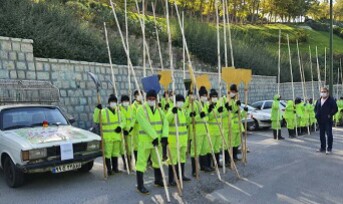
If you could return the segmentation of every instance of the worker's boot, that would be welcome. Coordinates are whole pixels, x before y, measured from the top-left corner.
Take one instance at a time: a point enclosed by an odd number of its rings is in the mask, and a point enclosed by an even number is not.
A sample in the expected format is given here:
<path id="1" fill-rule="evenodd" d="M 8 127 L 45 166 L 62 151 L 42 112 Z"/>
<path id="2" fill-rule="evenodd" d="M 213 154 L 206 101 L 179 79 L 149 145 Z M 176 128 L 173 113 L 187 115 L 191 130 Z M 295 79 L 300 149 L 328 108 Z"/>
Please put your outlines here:
<path id="1" fill-rule="evenodd" d="M 112 164 L 113 172 L 115 173 L 119 173 L 118 166 L 118 157 L 112 157 Z"/>
<path id="2" fill-rule="evenodd" d="M 136 172 L 137 184 L 137 189 L 140 193 L 148 195 L 149 193 L 149 191 L 144 187 L 143 172 L 138 171 Z"/>
<path id="3" fill-rule="evenodd" d="M 182 180 L 185 181 L 190 181 L 191 179 L 185 176 L 185 163 L 181 163 L 182 176 Z"/>
<path id="4" fill-rule="evenodd" d="M 154 173 L 155 179 L 154 183 L 155 185 L 160 187 L 164 187 L 163 180 L 161 172 L 162 171 L 158 168 L 154 168 Z"/>
<path id="5" fill-rule="evenodd" d="M 169 165 L 168 167 L 168 171 L 169 175 L 168 176 L 169 182 L 169 186 L 176 186 L 176 181 L 175 183 L 173 169 L 172 165 Z"/>
<path id="6" fill-rule="evenodd" d="M 113 175 L 113 173 L 111 167 L 111 159 L 105 158 L 105 163 L 107 170 L 107 174 L 108 176 Z"/>

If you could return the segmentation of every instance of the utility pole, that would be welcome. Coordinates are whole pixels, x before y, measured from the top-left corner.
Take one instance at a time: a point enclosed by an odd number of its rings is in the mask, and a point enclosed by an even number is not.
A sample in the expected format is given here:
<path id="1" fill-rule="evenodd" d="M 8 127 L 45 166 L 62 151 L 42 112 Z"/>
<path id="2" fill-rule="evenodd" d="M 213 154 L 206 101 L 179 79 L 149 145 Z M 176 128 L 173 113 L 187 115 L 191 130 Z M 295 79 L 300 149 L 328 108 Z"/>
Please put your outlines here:
<path id="1" fill-rule="evenodd" d="M 329 72 L 329 86 L 330 96 L 333 96 L 333 0 L 330 0 L 330 55 L 329 59 L 330 63 Z"/>

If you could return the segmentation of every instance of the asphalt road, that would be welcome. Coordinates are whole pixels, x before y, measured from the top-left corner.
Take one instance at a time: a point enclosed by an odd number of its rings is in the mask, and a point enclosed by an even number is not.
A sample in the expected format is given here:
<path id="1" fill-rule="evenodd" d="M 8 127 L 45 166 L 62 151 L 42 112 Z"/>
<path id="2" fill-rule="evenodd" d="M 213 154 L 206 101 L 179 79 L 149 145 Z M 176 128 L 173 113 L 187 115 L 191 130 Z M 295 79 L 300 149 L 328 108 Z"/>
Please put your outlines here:
<path id="1" fill-rule="evenodd" d="M 334 146 L 332 155 L 327 155 L 315 152 L 319 145 L 319 138 L 318 133 L 303 136 L 292 140 L 287 138 L 283 141 L 274 141 L 271 136 L 271 130 L 250 132 L 248 139 L 249 152 L 247 165 L 237 164 L 242 179 L 237 179 L 234 173 L 230 171 L 221 175 L 223 181 L 219 181 L 215 173 L 207 174 L 201 172 L 199 181 L 194 179 L 190 182 L 184 183 L 184 194 L 182 198 L 176 193 L 176 188 L 170 188 L 172 203 L 289 203 L 303 203 L 308 204 L 325 203 L 343 203 L 343 129 L 334 129 Z M 145 176 L 146 187 L 150 190 L 151 194 L 146 196 L 137 193 L 135 189 L 136 181 L 135 175 L 129 175 L 122 173 L 111 176 L 106 182 L 102 177 L 102 161 L 99 159 L 90 173 L 82 174 L 75 172 L 70 172 L 59 174 L 48 173 L 31 175 L 27 178 L 26 183 L 23 187 L 15 189 L 8 188 L 3 178 L 3 174 L 0 170 L 0 204 L 23 203 L 27 204 L 34 203 L 80 203 L 84 204 L 99 203 L 107 204 L 112 203 L 166 203 L 164 189 L 153 186 L 153 173 L 151 169 Z M 188 176 L 191 168 L 187 166 Z M 282 135 L 287 135 L 285 129 Z"/>

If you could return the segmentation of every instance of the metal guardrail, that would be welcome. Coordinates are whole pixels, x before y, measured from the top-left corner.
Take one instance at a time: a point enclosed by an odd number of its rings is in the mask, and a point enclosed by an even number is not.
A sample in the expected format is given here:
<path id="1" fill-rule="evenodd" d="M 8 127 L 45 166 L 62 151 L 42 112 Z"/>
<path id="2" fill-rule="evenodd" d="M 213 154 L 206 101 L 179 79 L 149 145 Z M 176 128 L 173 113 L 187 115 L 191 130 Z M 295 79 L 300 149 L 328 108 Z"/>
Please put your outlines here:
<path id="1" fill-rule="evenodd" d="M 47 103 L 49 104 L 55 102 L 59 102 L 60 95 L 59 93 L 59 89 L 47 81 L 27 80 L 0 79 L 0 104 L 26 103 Z"/>

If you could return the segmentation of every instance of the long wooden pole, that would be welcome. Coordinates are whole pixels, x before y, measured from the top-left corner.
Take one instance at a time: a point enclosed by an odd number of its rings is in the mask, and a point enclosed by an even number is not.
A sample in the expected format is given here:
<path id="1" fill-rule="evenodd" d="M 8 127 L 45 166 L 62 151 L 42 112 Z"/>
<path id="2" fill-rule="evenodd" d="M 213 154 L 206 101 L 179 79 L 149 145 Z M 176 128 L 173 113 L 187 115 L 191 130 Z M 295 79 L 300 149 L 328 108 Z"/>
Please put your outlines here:
<path id="1" fill-rule="evenodd" d="M 293 102 L 295 101 L 295 97 L 294 82 L 293 73 L 292 62 L 292 58 L 290 46 L 289 36 L 287 33 L 288 52 L 289 56 L 290 70 L 291 76 L 292 92 Z M 295 124 L 296 136 L 298 136 L 297 123 L 297 117 L 295 117 Z"/>
<path id="2" fill-rule="evenodd" d="M 325 52 L 324 67 L 325 72 L 324 77 L 324 84 L 325 82 L 324 86 L 326 86 L 327 82 L 327 49 L 325 46 Z"/>
<path id="3" fill-rule="evenodd" d="M 219 98 L 221 98 L 221 57 L 220 40 L 220 26 L 219 14 L 218 1 L 215 2 L 216 17 L 216 21 L 217 37 L 217 60 L 218 68 L 217 66 L 218 72 L 218 84 Z M 226 173 L 225 156 L 225 148 L 223 144 L 222 147 L 222 151 L 223 165 L 223 173 Z M 220 113 L 220 123 L 222 122 L 222 118 Z M 224 140 L 225 138 L 223 136 L 223 143 L 224 144 Z"/>
<path id="4" fill-rule="evenodd" d="M 280 94 L 280 80 L 281 76 L 280 78 L 281 72 L 281 29 L 279 29 L 279 39 L 278 56 L 278 79 L 277 92 L 279 96 Z M 279 122 L 280 115 L 280 110 L 278 110 L 277 118 L 278 124 Z M 277 140 L 279 140 L 279 131 L 277 130 L 276 132 L 277 136 Z"/>
<path id="5" fill-rule="evenodd" d="M 139 20 L 142 31 L 143 39 L 143 65 L 143 74 L 145 78 L 147 74 L 145 65 L 146 61 L 145 62 L 146 58 L 147 57 L 150 69 L 153 75 L 153 73 L 154 73 L 151 59 L 150 55 L 150 51 L 149 46 L 146 40 L 145 29 L 145 15 L 144 0 L 142 0 L 142 18 L 138 18 Z M 140 11 L 139 7 L 138 2 L 139 1 L 135 0 L 137 13 L 140 15 Z"/>
<path id="6" fill-rule="evenodd" d="M 109 45 L 108 35 L 105 21 L 104 23 L 104 28 L 106 41 L 108 53 L 110 65 L 112 78 L 112 82 L 115 94 L 116 95 L 118 96 L 118 91 L 115 84 L 116 84 L 115 78 L 114 75 L 113 66 L 111 57 L 111 53 Z M 124 135 L 122 130 L 121 135 L 122 147 L 124 151 L 124 155 L 125 163 L 128 175 L 130 172 L 127 155 L 126 144 Z M 118 119 L 120 125 L 121 121 L 119 109 L 117 105 L 116 112 Z"/>
<path id="7" fill-rule="evenodd" d="M 155 29 L 157 41 L 158 51 L 159 51 L 160 65 L 162 70 L 164 70 L 164 65 L 162 53 L 161 48 L 159 35 L 159 31 L 158 30 L 156 16 L 155 12 L 155 8 L 156 4 L 155 6 L 152 2 L 151 5 L 152 3 L 152 8 L 154 20 Z"/>
<path id="8" fill-rule="evenodd" d="M 223 33 L 224 49 L 224 57 L 225 67 L 228 67 L 228 54 L 227 37 L 227 28 L 226 21 L 227 23 L 226 19 L 227 15 L 226 17 L 226 9 L 227 11 L 225 0 L 222 0 L 223 17 Z"/>
<path id="9" fill-rule="evenodd" d="M 173 61 L 172 46 L 172 42 L 170 25 L 169 12 L 169 2 L 166 0 L 166 21 L 167 25 L 168 41 L 169 59 L 170 69 L 172 73 L 172 89 L 175 94 L 175 86 L 174 67 Z M 179 172 L 180 183 L 181 189 L 183 189 L 182 172 L 180 154 L 180 148 L 178 126 L 178 117 L 175 113 L 174 118 L 174 123 L 176 131 L 177 152 L 178 174 Z M 176 104 L 176 99 L 177 98 L 173 97 L 174 103 L 175 106 Z"/>
<path id="10" fill-rule="evenodd" d="M 228 7 L 228 2 L 229 1 L 225 0 L 225 7 L 227 8 L 226 10 L 227 22 L 227 26 L 229 38 L 230 55 L 231 57 L 231 66 L 234 67 L 235 67 L 234 55 L 232 41 L 231 27 L 230 22 Z"/>
<path id="11" fill-rule="evenodd" d="M 192 81 L 195 82 L 196 82 L 196 79 L 194 73 L 189 51 L 188 46 L 186 40 L 184 31 L 182 27 L 181 19 L 176 1 L 174 4 L 175 7 L 178 20 L 182 36 L 185 47 L 190 71 L 191 75 Z M 217 175 L 219 180 L 222 180 L 221 177 L 216 159 L 214 154 L 213 145 L 209 132 L 207 121 L 204 118 L 203 121 L 205 124 L 206 134 L 211 150 L 212 158 L 214 162 Z M 199 104 L 202 110 L 203 107 L 201 103 L 199 103 Z M 198 92 L 196 92 L 196 93 L 199 99 L 200 98 Z"/>
<path id="12" fill-rule="evenodd" d="M 125 40 L 122 32 L 121 29 L 117 15 L 115 11 L 113 2 L 110 0 L 110 2 L 112 10 L 115 20 L 121 39 L 123 47 L 127 57 L 129 60 L 129 66 L 133 75 L 136 86 L 143 100 L 144 100 L 144 97 L 142 96 L 140 87 L 134 70 L 133 67 L 130 57 L 128 54 L 127 49 L 125 42 Z M 164 188 L 166 196 L 168 202 L 170 202 L 170 196 L 166 181 L 166 179 L 163 167 L 160 156 L 159 151 L 157 147 L 154 147 L 157 157 L 163 180 Z"/>
<path id="13" fill-rule="evenodd" d="M 312 101 L 314 101 L 314 95 L 315 97 L 314 90 L 314 82 L 313 71 L 312 56 L 311 48 L 309 45 L 309 49 L 310 65 L 311 76 L 312 86 Z M 316 129 L 316 123 L 315 125 L 315 131 Z M 309 105 L 311 105 L 310 103 Z"/>
<path id="14" fill-rule="evenodd" d="M 316 45 L 316 56 L 317 70 L 318 85 L 319 93 L 322 85 L 321 77 L 320 68 L 318 54 L 318 48 Z"/>

